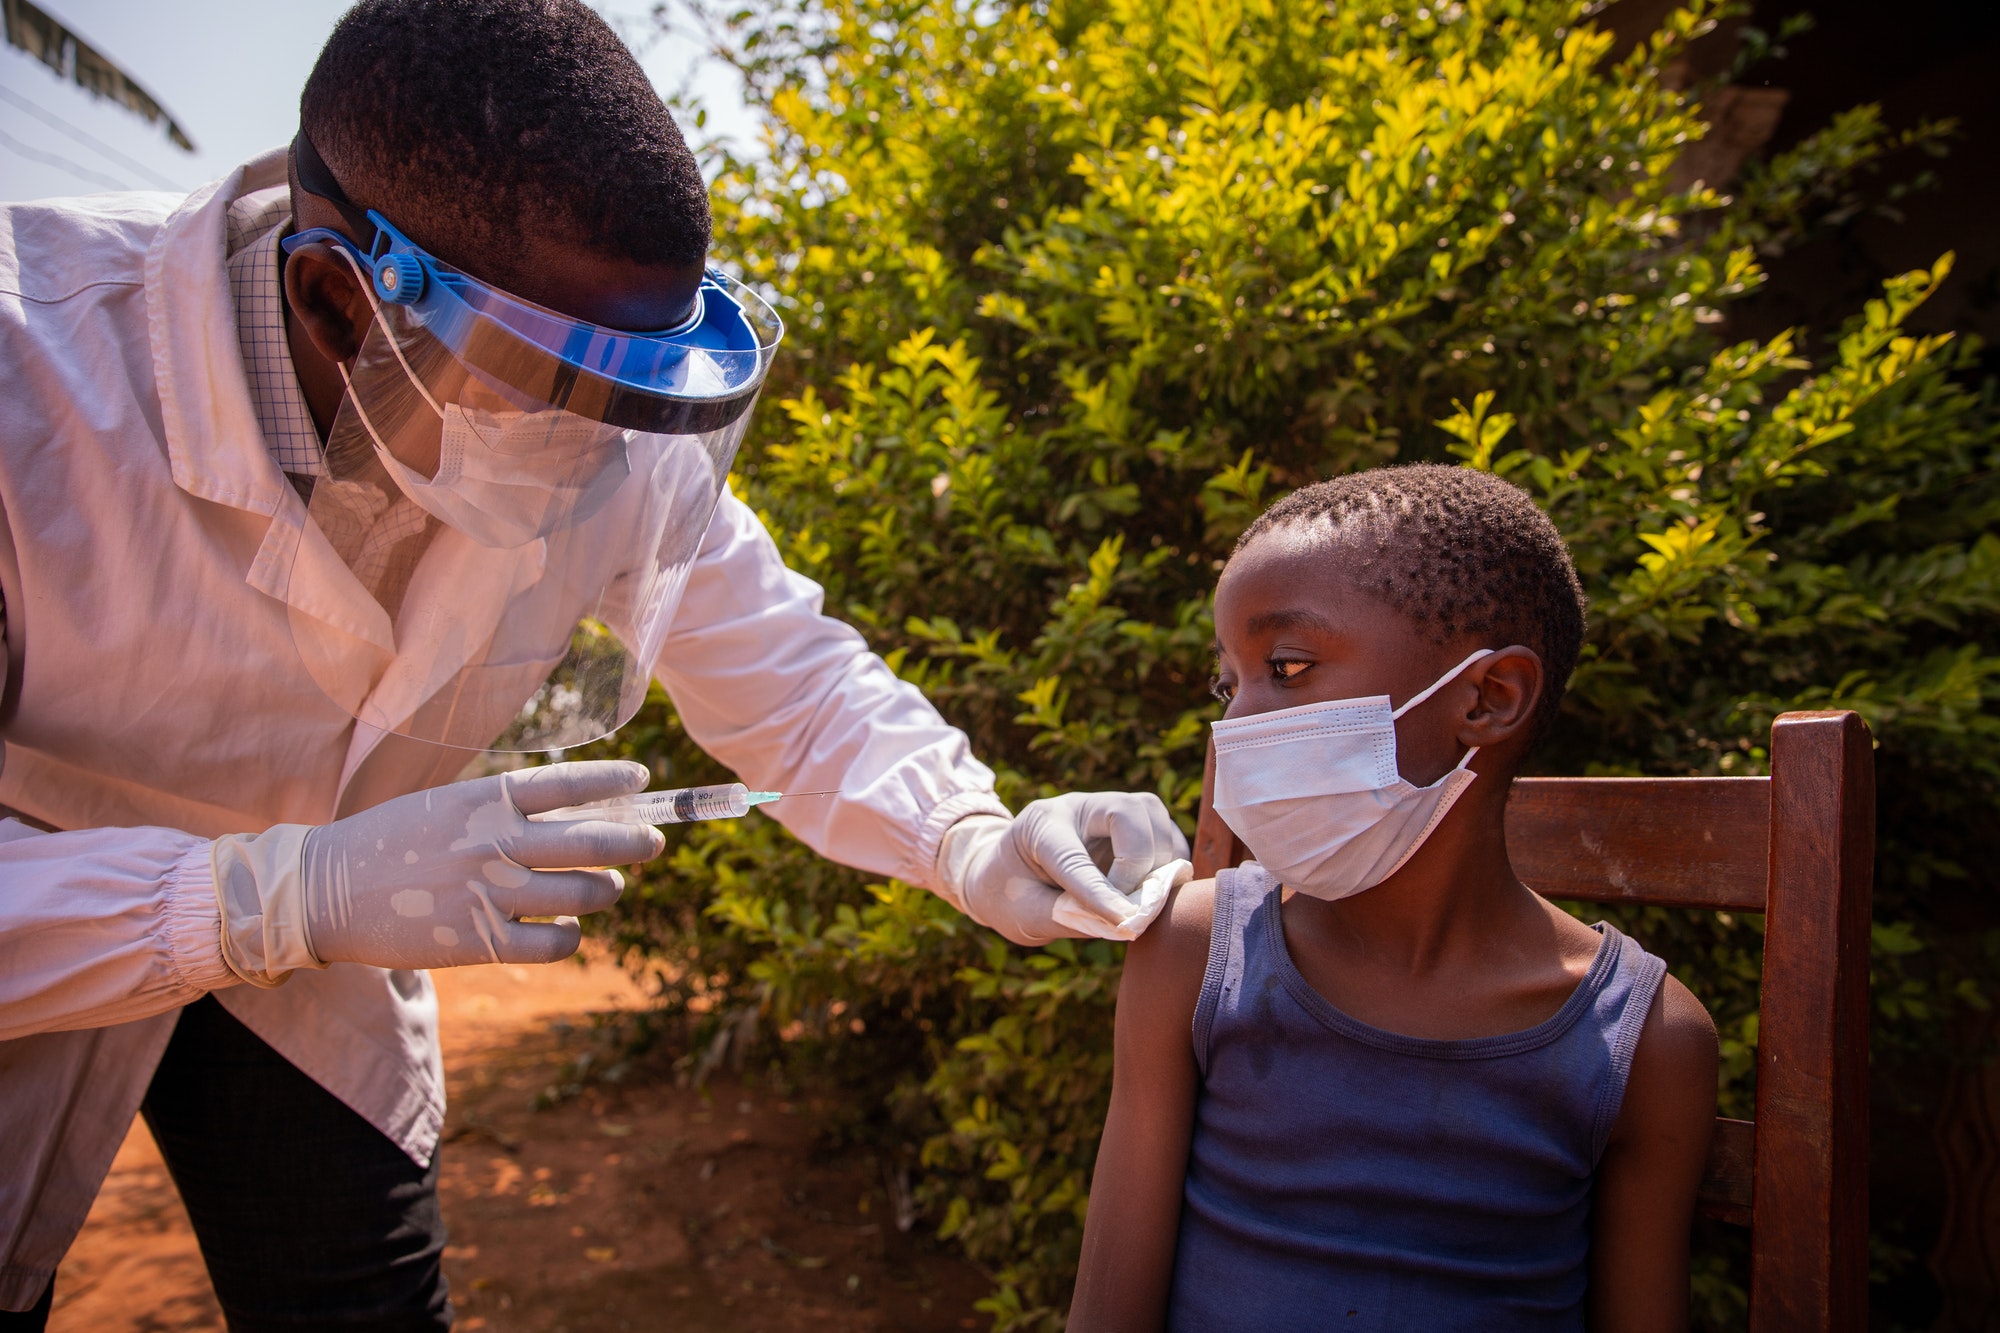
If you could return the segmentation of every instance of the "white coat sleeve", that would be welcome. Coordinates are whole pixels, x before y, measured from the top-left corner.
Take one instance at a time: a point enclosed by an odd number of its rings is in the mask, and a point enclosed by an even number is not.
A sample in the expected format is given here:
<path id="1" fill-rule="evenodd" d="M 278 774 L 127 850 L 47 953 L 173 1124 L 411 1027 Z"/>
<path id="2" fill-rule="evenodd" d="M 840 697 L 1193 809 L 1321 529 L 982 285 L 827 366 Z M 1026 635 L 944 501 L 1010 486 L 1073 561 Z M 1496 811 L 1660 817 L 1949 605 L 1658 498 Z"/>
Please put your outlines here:
<path id="1" fill-rule="evenodd" d="M 0 1042 L 37 1033 L 107 1026 L 167 1012 L 239 981 L 223 960 L 209 840 L 165 828 L 121 828 L 45 834 L 12 819 L 0 819 Z"/>
<path id="2" fill-rule="evenodd" d="M 836 790 L 838 797 L 787 800 L 763 807 L 817 852 L 842 863 L 936 890 L 938 848 L 947 828 L 970 813 L 1008 814 L 993 792 L 993 772 L 972 756 L 965 734 L 945 721 L 917 688 L 899 679 L 853 628 L 822 614 L 823 589 L 787 567 L 756 513 L 725 490 L 693 568 L 656 669 L 690 737 L 753 787 L 792 792 Z"/>

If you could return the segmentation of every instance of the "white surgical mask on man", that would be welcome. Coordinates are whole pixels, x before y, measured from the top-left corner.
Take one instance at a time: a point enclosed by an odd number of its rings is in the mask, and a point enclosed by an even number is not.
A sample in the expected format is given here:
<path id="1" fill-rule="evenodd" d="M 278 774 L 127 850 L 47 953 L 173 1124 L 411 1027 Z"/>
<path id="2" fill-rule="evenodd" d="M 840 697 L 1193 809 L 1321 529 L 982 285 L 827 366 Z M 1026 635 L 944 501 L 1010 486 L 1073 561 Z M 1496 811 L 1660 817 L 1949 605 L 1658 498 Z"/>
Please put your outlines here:
<path id="1" fill-rule="evenodd" d="M 496 413 L 445 402 L 438 469 L 428 480 L 381 447 L 378 455 L 398 485 L 418 506 L 483 546 L 508 550 L 586 520 L 599 511 L 626 481 L 629 471 L 621 432 L 559 410 Z"/>
<path id="2" fill-rule="evenodd" d="M 1394 722 L 1494 650 L 1480 649 L 1393 712 L 1388 695 L 1332 700 L 1213 723 L 1216 761 L 1213 807 L 1269 875 L 1297 892 L 1331 901 L 1361 893 L 1388 878 L 1410 858 L 1477 775 L 1467 767 L 1479 747 L 1471 747 L 1451 771 L 1429 786 L 1417 787 L 1399 774 Z"/>
<path id="3" fill-rule="evenodd" d="M 586 520 L 600 509 L 629 477 L 624 431 L 556 408 L 491 410 L 438 400 L 412 367 L 395 338 L 387 342 L 408 384 L 441 420 L 438 469 L 429 479 L 399 459 L 392 441 L 383 438 L 361 404 L 347 363 L 338 363 L 345 389 L 382 465 L 405 496 L 441 522 L 489 549 L 513 549 Z M 378 325 L 386 320 L 372 281 L 353 255 L 343 251 L 369 300 Z"/>

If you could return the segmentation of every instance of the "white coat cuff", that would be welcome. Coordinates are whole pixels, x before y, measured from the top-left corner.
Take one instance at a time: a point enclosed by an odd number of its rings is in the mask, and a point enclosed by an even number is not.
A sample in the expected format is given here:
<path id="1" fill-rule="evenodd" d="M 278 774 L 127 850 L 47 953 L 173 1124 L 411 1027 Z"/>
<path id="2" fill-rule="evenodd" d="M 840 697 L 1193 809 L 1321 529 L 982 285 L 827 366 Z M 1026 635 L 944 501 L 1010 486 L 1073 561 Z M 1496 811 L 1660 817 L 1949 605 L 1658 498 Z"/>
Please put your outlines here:
<path id="1" fill-rule="evenodd" d="M 244 980 L 260 988 L 280 985 L 295 968 L 324 968 L 311 949 L 306 920 L 306 899 L 303 882 L 303 848 L 312 825 L 276 825 L 260 835 L 229 835 L 212 844 L 214 896 L 220 910 L 222 950 L 229 967 Z"/>
<path id="2" fill-rule="evenodd" d="M 919 831 L 917 861 L 928 870 L 925 879 L 911 878 L 911 882 L 938 894 L 963 913 L 965 904 L 954 900 L 943 888 L 950 882 L 940 863 L 943 842 L 950 829 L 961 820 L 970 816 L 996 816 L 1011 820 L 1012 814 L 992 791 L 964 791 L 948 797 L 932 809 Z"/>
<path id="3" fill-rule="evenodd" d="M 174 984 L 191 992 L 203 993 L 236 985 L 241 978 L 228 966 L 222 947 L 221 915 L 215 890 L 211 845 L 203 844 L 188 850 L 166 875 L 163 912 L 163 934 L 168 963 Z"/>

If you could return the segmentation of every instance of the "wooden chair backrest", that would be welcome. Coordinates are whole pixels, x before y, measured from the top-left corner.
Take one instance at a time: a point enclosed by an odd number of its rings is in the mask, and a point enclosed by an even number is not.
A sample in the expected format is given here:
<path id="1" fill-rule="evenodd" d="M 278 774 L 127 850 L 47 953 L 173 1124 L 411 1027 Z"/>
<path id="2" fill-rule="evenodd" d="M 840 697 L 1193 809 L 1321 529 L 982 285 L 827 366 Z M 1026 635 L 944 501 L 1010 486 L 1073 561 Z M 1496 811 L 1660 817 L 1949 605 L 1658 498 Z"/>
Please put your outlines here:
<path id="1" fill-rule="evenodd" d="M 1521 778 L 1514 783 L 1507 812 L 1507 842 L 1515 870 L 1530 887 L 1554 899 L 1696 908 L 1765 915 L 1755 1122 L 1718 1118 L 1699 1202 L 1704 1214 L 1752 1229 L 1751 1329 L 1863 1330 L 1867 1323 L 1867 1032 L 1874 813 L 1872 741 L 1858 713 L 1829 711 L 1784 713 L 1773 725 L 1770 778 Z M 1194 851 L 1195 875 L 1201 878 L 1246 859 L 1246 851 L 1211 807 L 1215 756 L 1211 745 Z"/>

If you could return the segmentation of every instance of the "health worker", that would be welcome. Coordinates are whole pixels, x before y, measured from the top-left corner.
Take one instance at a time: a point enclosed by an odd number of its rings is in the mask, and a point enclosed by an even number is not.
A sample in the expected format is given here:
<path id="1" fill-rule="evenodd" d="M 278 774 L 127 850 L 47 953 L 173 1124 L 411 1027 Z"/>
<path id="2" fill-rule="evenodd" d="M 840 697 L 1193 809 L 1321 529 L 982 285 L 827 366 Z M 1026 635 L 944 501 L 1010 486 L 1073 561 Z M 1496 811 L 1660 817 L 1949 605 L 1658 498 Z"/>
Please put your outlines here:
<path id="1" fill-rule="evenodd" d="M 643 789 L 645 768 L 618 762 L 555 763 L 454 782 L 477 752 L 563 750 L 615 731 L 660 681 L 693 739 L 756 787 L 841 794 L 769 807 L 795 835 L 828 858 L 921 885 L 1018 944 L 1118 929 L 1139 883 L 1187 845 L 1152 795 L 1070 793 L 1008 813 L 962 735 L 822 605 L 725 480 L 782 337 L 780 319 L 758 294 L 706 266 L 711 212 L 696 161 L 629 51 L 577 0 L 363 0 L 338 23 L 304 90 L 296 139 L 185 198 L 128 193 L 0 207 L 0 748 L 0 1114 L 0 1330 L 42 1327 L 55 1273 L 136 1113 L 145 1116 L 187 1207 L 231 1330 L 448 1328 L 437 1184 L 443 1085 L 430 967 L 563 959 L 578 946 L 577 916 L 610 907 L 623 885 L 615 870 L 661 850 L 651 827 L 530 816 Z"/>

